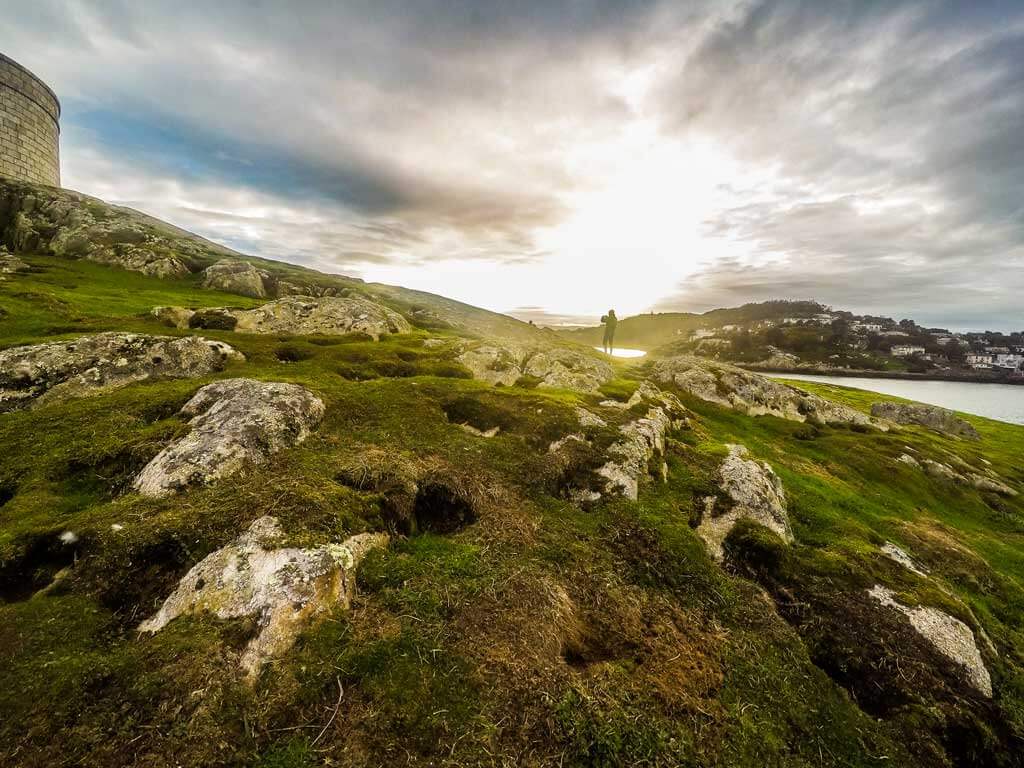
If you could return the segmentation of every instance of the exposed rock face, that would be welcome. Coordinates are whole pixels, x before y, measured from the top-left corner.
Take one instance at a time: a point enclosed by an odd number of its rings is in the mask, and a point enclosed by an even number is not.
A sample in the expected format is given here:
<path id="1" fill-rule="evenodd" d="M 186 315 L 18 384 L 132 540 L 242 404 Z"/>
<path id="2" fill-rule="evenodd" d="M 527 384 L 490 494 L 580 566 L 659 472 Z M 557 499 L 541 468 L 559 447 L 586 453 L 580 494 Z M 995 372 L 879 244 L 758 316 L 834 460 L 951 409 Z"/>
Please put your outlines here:
<path id="1" fill-rule="evenodd" d="M 188 258 L 207 252 L 195 238 L 173 238 L 149 225 L 141 214 L 111 206 L 107 206 L 92 198 L 65 190 L 28 186 L 7 181 L 0 185 L 0 240 L 13 251 L 40 251 L 70 258 L 81 258 L 158 277 L 181 277 L 189 274 Z"/>
<path id="2" fill-rule="evenodd" d="M 891 542 L 886 542 L 880 547 L 880 551 L 889 558 L 908 570 L 921 576 L 926 576 L 926 572 L 919 567 L 908 553 L 897 545 Z"/>
<path id="3" fill-rule="evenodd" d="M 256 298 L 267 298 L 273 286 L 269 273 L 263 270 L 258 269 L 249 262 L 238 259 L 223 259 L 204 269 L 203 283 L 204 287 Z"/>
<path id="4" fill-rule="evenodd" d="M 538 387 L 561 388 L 584 392 L 594 392 L 614 375 L 612 367 L 607 363 L 594 356 L 571 349 L 554 347 L 549 349 L 484 344 L 467 350 L 458 357 L 458 361 L 473 372 L 474 377 L 496 385 L 511 386 L 523 376 L 531 376 L 541 380 Z"/>
<path id="5" fill-rule="evenodd" d="M 897 459 L 898 462 L 903 463 L 916 468 L 920 468 L 921 466 L 919 462 L 912 456 L 906 453 L 902 453 Z"/>
<path id="6" fill-rule="evenodd" d="M 628 408 L 644 402 L 650 406 L 645 416 L 628 423 L 620 428 L 622 438 L 608 449 L 609 460 L 595 472 L 607 481 L 604 489 L 618 492 L 633 500 L 638 499 L 639 480 L 650 472 L 652 460 L 664 456 L 665 438 L 672 430 L 683 428 L 687 423 L 687 410 L 675 396 L 662 391 L 650 382 L 644 381 L 626 404 Z M 658 471 L 663 481 L 667 479 L 667 466 L 662 460 Z M 586 426 L 582 417 L 581 424 Z"/>
<path id="7" fill-rule="evenodd" d="M 196 313 L 192 310 L 180 307 L 166 306 L 159 306 L 152 309 L 151 314 L 159 320 L 165 325 L 181 329 L 188 329 L 190 326 L 189 321 Z"/>
<path id="8" fill-rule="evenodd" d="M 914 403 L 879 402 L 872 405 L 871 412 L 873 416 L 904 425 L 911 424 L 920 425 L 942 433 L 975 440 L 980 439 L 980 435 L 970 423 L 956 416 L 954 412 L 937 406 Z"/>
<path id="9" fill-rule="evenodd" d="M 178 338 L 122 333 L 103 333 L 67 341 L 11 348 L 0 352 L 0 412 L 67 397 L 80 396 L 125 386 L 131 383 L 154 379 L 201 377 L 222 369 L 227 359 L 245 359 L 229 345 L 193 336 Z"/>
<path id="10" fill-rule="evenodd" d="M 769 464 L 748 458 L 748 450 L 743 445 L 729 445 L 729 454 L 719 468 L 720 486 L 732 502 L 732 507 L 717 514 L 715 497 L 706 497 L 703 519 L 695 532 L 703 539 L 708 550 L 715 559 L 721 561 L 723 557 L 723 542 L 735 524 L 742 518 L 748 518 L 772 530 L 788 542 L 793 541 L 782 483 Z"/>
<path id="11" fill-rule="evenodd" d="M 654 407 L 648 410 L 646 416 L 624 425 L 621 429 L 623 439 L 609 447 L 610 460 L 596 471 L 608 481 L 608 487 L 633 500 L 638 499 L 639 479 L 647 474 L 651 459 L 664 453 L 664 439 L 673 426 L 672 416 L 661 407 Z"/>
<path id="12" fill-rule="evenodd" d="M 886 428 L 861 412 L 760 375 L 730 365 L 691 356 L 678 356 L 657 361 L 652 368 L 652 378 L 662 384 L 673 384 L 701 399 L 723 405 L 752 416 L 772 415 L 790 420 L 820 424 L 846 423 Z"/>
<path id="13" fill-rule="evenodd" d="M 274 517 L 261 517 L 252 523 L 249 529 L 232 543 L 212 553 L 191 569 L 155 615 L 140 625 L 140 631 L 155 633 L 179 616 L 210 612 L 222 619 L 256 617 L 259 633 L 248 642 L 240 660 L 241 667 L 250 678 L 257 676 L 263 664 L 287 651 L 304 628 L 336 607 L 349 608 L 355 586 L 355 570 L 370 549 L 386 546 L 389 537 L 382 533 L 367 533 L 354 536 L 339 544 L 329 544 L 313 548 L 274 548 L 284 537 Z"/>
<path id="14" fill-rule="evenodd" d="M 231 330 L 242 333 L 273 334 L 314 334 L 337 335 L 360 332 L 379 340 L 382 335 L 411 332 L 412 326 L 402 315 L 378 303 L 356 296 L 340 297 L 326 296 L 318 298 L 287 296 L 250 310 L 226 308 L 208 308 L 196 311 L 178 307 L 155 307 L 151 313 L 167 324 L 181 328 L 204 327 Z"/>
<path id="15" fill-rule="evenodd" d="M 306 389 L 298 385 L 238 378 L 218 381 L 201 388 L 180 411 L 181 417 L 189 419 L 190 433 L 165 448 L 151 460 L 134 481 L 133 488 L 145 496 L 165 496 L 197 483 L 209 483 L 234 473 L 248 463 L 261 463 L 272 454 L 303 441 L 325 413 L 323 402 Z"/>
<path id="16" fill-rule="evenodd" d="M 30 269 L 29 265 L 21 259 L 9 253 L 5 247 L 0 244 L 0 274 L 12 274 L 26 272 Z"/>
<path id="17" fill-rule="evenodd" d="M 988 492 L 996 493 L 1010 497 L 1018 496 L 1018 492 L 1003 482 L 990 470 L 986 470 L 990 475 L 984 475 L 971 471 L 969 467 L 966 473 L 959 472 L 949 465 L 935 460 L 924 458 L 919 462 L 904 453 L 898 460 L 911 466 L 921 469 L 930 477 Z"/>
<path id="18" fill-rule="evenodd" d="M 973 633 L 969 627 L 961 621 L 937 609 L 928 607 L 908 607 L 895 600 L 895 592 L 881 585 L 876 585 L 867 593 L 884 606 L 892 608 L 907 616 L 915 630 L 926 639 L 942 654 L 955 663 L 963 667 L 967 682 L 985 697 L 992 698 L 992 687 L 990 675 L 984 664 Z"/>

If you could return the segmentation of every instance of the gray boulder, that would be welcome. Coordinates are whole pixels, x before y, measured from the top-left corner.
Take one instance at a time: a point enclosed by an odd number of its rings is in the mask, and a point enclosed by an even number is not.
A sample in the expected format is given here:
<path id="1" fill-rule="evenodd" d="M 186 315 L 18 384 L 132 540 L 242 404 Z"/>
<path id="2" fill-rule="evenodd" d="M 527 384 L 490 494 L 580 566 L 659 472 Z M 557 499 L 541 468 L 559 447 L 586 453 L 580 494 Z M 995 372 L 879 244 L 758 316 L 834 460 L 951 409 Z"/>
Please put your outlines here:
<path id="1" fill-rule="evenodd" d="M 960 668 L 968 684 L 988 699 L 993 694 L 990 674 L 984 663 L 973 633 L 965 623 L 937 609 L 929 607 L 909 607 L 896 600 L 894 591 L 881 585 L 876 585 L 867 591 L 870 596 L 883 606 L 893 609 L 907 617 L 914 629 L 944 656 Z"/>
<path id="2" fill-rule="evenodd" d="M 673 416 L 659 405 L 648 410 L 645 416 L 620 427 L 622 438 L 609 448 L 610 460 L 597 470 L 597 474 L 606 479 L 608 490 L 615 491 L 632 500 L 638 500 L 639 480 L 649 474 L 651 460 L 663 456 L 666 436 L 673 427 Z"/>
<path id="3" fill-rule="evenodd" d="M 249 262 L 238 259 L 223 259 L 204 269 L 202 287 L 255 298 L 266 298 L 270 293 L 271 279 L 268 272 L 258 269 Z"/>
<path id="4" fill-rule="evenodd" d="M 474 377 L 492 384 L 510 386 L 524 376 L 531 376 L 540 379 L 539 387 L 568 389 L 583 392 L 594 392 L 605 382 L 614 376 L 613 368 L 595 355 L 569 348 L 554 346 L 543 348 L 532 346 L 487 343 L 471 347 L 458 356 L 458 360 L 473 373 Z"/>
<path id="5" fill-rule="evenodd" d="M 228 310 L 237 319 L 236 332 L 247 333 L 264 333 L 317 334 L 337 335 L 356 332 L 366 333 L 376 340 L 385 335 L 411 332 L 412 327 L 402 315 L 378 303 L 357 296 L 308 298 L 295 296 L 290 296 L 273 301 L 251 310 Z"/>
<path id="6" fill-rule="evenodd" d="M 886 402 L 875 402 L 871 408 L 871 415 L 903 425 L 920 425 L 944 434 L 976 440 L 980 439 L 978 432 L 970 423 L 960 418 L 952 411 L 937 406 L 915 403 Z"/>
<path id="7" fill-rule="evenodd" d="M 820 424 L 854 424 L 886 430 L 885 424 L 872 419 L 862 412 L 766 377 L 731 365 L 692 356 L 677 356 L 657 361 L 652 368 L 651 377 L 660 384 L 671 384 L 701 399 L 721 405 L 752 416 L 771 415 L 790 420 Z"/>
<path id="8" fill-rule="evenodd" d="M 155 633 L 179 616 L 209 613 L 223 619 L 250 617 L 256 618 L 257 633 L 247 644 L 241 656 L 240 665 L 250 680 L 256 678 L 263 664 L 289 650 L 302 630 L 337 608 L 348 609 L 355 589 L 355 570 L 370 549 L 387 546 L 388 536 L 382 533 L 365 533 L 351 537 L 342 543 L 332 543 L 313 548 L 280 547 L 283 534 L 275 517 L 261 517 L 252 523 L 248 530 L 228 545 L 210 554 L 190 570 L 155 615 L 140 625 L 139 631 Z"/>
<path id="9" fill-rule="evenodd" d="M 190 433 L 166 447 L 149 462 L 134 481 L 133 488 L 143 495 L 156 497 L 165 496 L 199 483 L 207 484 L 236 472 L 247 464 L 259 464 L 276 452 L 304 441 L 324 415 L 324 403 L 302 386 L 240 378 L 218 381 L 203 387 L 181 409 L 180 416 L 189 419 Z"/>
<path id="10" fill-rule="evenodd" d="M 794 541 L 788 517 L 785 494 L 781 481 L 768 463 L 748 458 L 748 450 L 743 445 L 728 445 L 729 454 L 719 467 L 720 486 L 731 504 L 719 510 L 717 497 L 711 496 L 704 498 L 703 518 L 695 531 L 704 541 L 709 553 L 717 560 L 723 560 L 723 544 L 728 534 L 740 519 L 746 518 L 765 526 L 775 532 L 787 542 Z"/>
<path id="11" fill-rule="evenodd" d="M 21 259 L 9 253 L 5 247 L 0 244 L 0 274 L 12 274 L 26 272 L 30 269 L 29 265 Z"/>
<path id="12" fill-rule="evenodd" d="M 10 348 L 0 352 L 0 412 L 65 398 L 89 395 L 146 380 L 201 377 L 221 370 L 229 359 L 245 359 L 229 345 L 193 336 L 179 338 L 110 332 L 66 341 Z"/>

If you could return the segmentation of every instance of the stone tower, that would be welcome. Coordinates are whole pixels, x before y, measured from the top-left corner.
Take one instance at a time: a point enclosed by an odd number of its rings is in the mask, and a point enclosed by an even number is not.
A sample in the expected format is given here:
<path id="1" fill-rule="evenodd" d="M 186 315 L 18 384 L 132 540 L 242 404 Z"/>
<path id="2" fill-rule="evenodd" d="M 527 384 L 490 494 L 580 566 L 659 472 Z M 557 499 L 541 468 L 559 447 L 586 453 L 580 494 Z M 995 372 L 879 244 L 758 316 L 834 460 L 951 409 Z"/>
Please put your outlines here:
<path id="1" fill-rule="evenodd" d="M 0 53 L 0 176 L 60 187 L 59 142 L 60 104 L 54 92 L 31 72 Z"/>

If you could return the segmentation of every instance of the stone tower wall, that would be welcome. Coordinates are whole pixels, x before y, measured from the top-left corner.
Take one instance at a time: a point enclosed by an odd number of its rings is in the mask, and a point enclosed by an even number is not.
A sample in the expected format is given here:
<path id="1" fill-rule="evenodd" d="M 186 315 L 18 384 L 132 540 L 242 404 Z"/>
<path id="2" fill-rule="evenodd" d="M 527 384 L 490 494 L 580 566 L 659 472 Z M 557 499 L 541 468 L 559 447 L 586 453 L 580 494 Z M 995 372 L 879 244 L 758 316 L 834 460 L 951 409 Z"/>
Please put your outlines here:
<path id="1" fill-rule="evenodd" d="M 60 103 L 52 90 L 28 70 L 0 53 L 0 176 L 60 187 L 59 142 Z"/>

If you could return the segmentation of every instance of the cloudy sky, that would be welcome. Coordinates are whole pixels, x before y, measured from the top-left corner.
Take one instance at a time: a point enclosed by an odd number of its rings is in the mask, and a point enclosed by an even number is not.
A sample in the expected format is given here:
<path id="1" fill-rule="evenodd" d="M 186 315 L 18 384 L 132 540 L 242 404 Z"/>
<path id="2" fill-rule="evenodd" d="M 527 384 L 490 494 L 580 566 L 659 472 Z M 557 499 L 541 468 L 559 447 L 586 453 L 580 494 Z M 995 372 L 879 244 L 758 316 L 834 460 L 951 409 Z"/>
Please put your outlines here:
<path id="1" fill-rule="evenodd" d="M 621 316 L 651 310 L 699 310 L 771 298 L 814 298 L 836 306 L 952 327 L 1024 328 L 1024 4 L 1017 2 L 786 1 L 648 2 L 617 0 L 444 0 L 327 2 L 71 0 L 0 0 L 0 50 L 47 79 L 63 100 L 62 168 L 64 185 L 149 212 L 249 253 L 435 292 L 527 318 L 591 320 L 613 305 Z"/>

